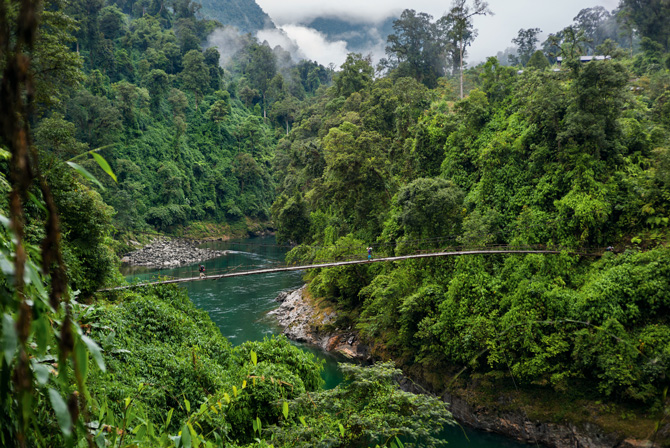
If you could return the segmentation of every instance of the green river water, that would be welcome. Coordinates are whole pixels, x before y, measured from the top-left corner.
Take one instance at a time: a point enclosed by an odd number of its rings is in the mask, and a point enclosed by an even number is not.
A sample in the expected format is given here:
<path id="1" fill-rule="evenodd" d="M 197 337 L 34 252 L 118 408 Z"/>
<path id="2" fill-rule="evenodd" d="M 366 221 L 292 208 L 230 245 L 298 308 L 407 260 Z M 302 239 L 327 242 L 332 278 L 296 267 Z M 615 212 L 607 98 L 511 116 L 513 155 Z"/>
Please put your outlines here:
<path id="1" fill-rule="evenodd" d="M 249 340 L 259 340 L 281 332 L 274 319 L 267 316 L 267 312 L 279 306 L 274 300 L 279 292 L 299 288 L 302 284 L 302 272 L 285 272 L 278 273 L 191 282 L 186 284 L 188 295 L 196 306 L 207 311 L 222 332 L 235 346 Z M 276 246 L 273 237 L 257 238 L 224 242 L 208 243 L 207 247 L 231 251 L 225 256 L 204 262 L 207 274 L 211 275 L 231 269 L 244 270 L 250 267 L 269 267 L 283 260 L 285 250 Z M 454 448 L 520 448 L 526 445 L 496 435 L 457 426 L 445 429 L 444 438 L 449 442 L 448 446 Z M 124 272 L 129 280 L 135 278 L 143 280 L 154 279 L 158 276 L 171 276 L 175 277 L 198 276 L 197 265 L 157 271 L 140 268 L 126 269 Z M 336 364 L 345 360 L 310 347 L 300 346 L 325 360 L 325 368 L 322 374 L 328 388 L 335 387 L 341 380 L 341 375 Z"/>

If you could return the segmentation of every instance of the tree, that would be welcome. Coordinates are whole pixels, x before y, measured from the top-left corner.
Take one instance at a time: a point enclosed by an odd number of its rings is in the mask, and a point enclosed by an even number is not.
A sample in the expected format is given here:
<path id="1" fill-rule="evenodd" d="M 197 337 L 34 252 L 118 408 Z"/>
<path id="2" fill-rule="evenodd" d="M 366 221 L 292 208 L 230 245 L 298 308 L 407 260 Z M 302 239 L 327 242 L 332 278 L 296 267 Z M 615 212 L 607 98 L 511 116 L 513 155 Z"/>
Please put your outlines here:
<path id="1" fill-rule="evenodd" d="M 582 9 L 574 19 L 577 29 L 583 31 L 587 41 L 590 54 L 594 52 L 596 47 L 602 43 L 606 37 L 606 31 L 604 25 L 611 17 L 610 13 L 602 6 L 597 6 L 595 7 Z"/>
<path id="2" fill-rule="evenodd" d="M 258 90 L 261 94 L 263 105 L 263 117 L 266 118 L 267 114 L 267 109 L 266 94 L 271 81 L 275 76 L 277 70 L 275 56 L 269 46 L 264 44 L 252 43 L 249 48 L 249 60 L 244 69 L 244 73 L 248 80 L 251 87 Z"/>
<path id="3" fill-rule="evenodd" d="M 211 83 L 211 88 L 217 91 L 220 87 L 221 81 L 223 74 L 223 70 L 220 66 L 220 53 L 216 48 L 210 47 L 205 50 L 203 54 L 205 63 L 209 68 L 210 77 Z"/>
<path id="4" fill-rule="evenodd" d="M 299 193 L 288 199 L 285 195 L 279 197 L 272 207 L 272 211 L 277 229 L 277 240 L 280 242 L 290 242 L 300 244 L 309 233 L 310 223 L 307 205 L 303 199 L 302 195 Z"/>
<path id="5" fill-rule="evenodd" d="M 473 0 L 472 7 L 466 2 L 469 0 L 454 0 L 451 8 L 446 20 L 450 27 L 449 34 L 457 44 L 458 48 L 459 71 L 460 83 L 460 98 L 464 98 L 463 87 L 463 63 L 466 47 L 470 45 L 474 40 L 477 34 L 477 30 L 473 28 L 473 18 L 478 15 L 484 16 L 493 14 L 489 8 L 487 2 L 482 0 Z"/>
<path id="6" fill-rule="evenodd" d="M 293 95 L 287 94 L 280 100 L 273 103 L 271 115 L 276 119 L 284 122 L 287 136 L 289 133 L 289 124 L 293 122 L 300 111 L 300 102 Z"/>
<path id="7" fill-rule="evenodd" d="M 127 30 L 126 20 L 124 15 L 120 9 L 115 5 L 111 5 L 103 8 L 100 12 L 99 23 L 100 21 L 99 29 L 107 39 L 115 39 L 126 32 Z"/>
<path id="8" fill-rule="evenodd" d="M 209 69 L 205 63 L 203 54 L 197 50 L 189 50 L 184 56 L 182 60 L 183 69 L 180 75 L 183 87 L 194 94 L 196 101 L 196 109 L 197 111 L 200 99 L 205 92 L 209 90 L 210 80 L 210 74 Z"/>
<path id="9" fill-rule="evenodd" d="M 334 83 L 337 91 L 337 95 L 347 97 L 353 93 L 357 92 L 366 87 L 372 82 L 374 71 L 370 58 L 365 58 L 359 53 L 349 53 L 346 60 L 341 67 L 341 71 L 335 76 Z"/>
<path id="10" fill-rule="evenodd" d="M 296 409 L 295 416 L 303 416 L 301 425 L 289 419 L 279 427 L 270 428 L 272 433 L 279 446 L 332 446 L 360 447 L 375 446 L 403 446 L 398 437 L 415 446 L 434 447 L 441 444 L 437 436 L 444 426 L 454 424 L 446 403 L 428 395 L 402 391 L 397 382 L 402 372 L 390 362 L 376 364 L 370 367 L 361 367 L 354 364 L 339 364 L 344 376 L 344 382 L 334 389 L 318 391 L 303 395 L 292 401 L 290 409 Z"/>
<path id="11" fill-rule="evenodd" d="M 410 76 L 423 83 L 430 88 L 434 88 L 437 84 L 437 79 L 444 75 L 446 59 L 446 48 L 448 44 L 445 27 L 446 21 L 444 17 L 436 22 L 432 22 L 432 16 L 425 13 L 417 14 L 414 10 L 405 9 L 399 18 L 393 22 L 393 28 L 395 32 L 387 37 L 386 54 L 394 60 L 394 64 L 400 76 Z"/>
<path id="12" fill-rule="evenodd" d="M 533 54 L 528 61 L 526 65 L 527 67 L 542 70 L 549 68 L 550 64 L 548 60 L 544 54 L 541 50 L 536 50 Z"/>
<path id="13" fill-rule="evenodd" d="M 167 74 L 162 70 L 157 70 L 155 69 L 150 72 L 146 78 L 146 85 L 151 97 L 151 103 L 155 111 L 157 111 L 161 100 L 167 91 L 169 84 L 169 79 Z"/>
<path id="14" fill-rule="evenodd" d="M 670 26 L 667 25 L 670 23 L 670 3 L 666 0 L 621 0 L 622 9 L 628 14 L 641 36 L 650 38 L 663 46 L 666 51 L 670 50 Z"/>
<path id="15" fill-rule="evenodd" d="M 421 178 L 415 180 L 404 187 L 398 192 L 396 204 L 399 209 L 396 219 L 403 227 L 406 235 L 418 239 L 425 239 L 432 240 L 457 235 L 460 229 L 460 225 L 463 217 L 462 204 L 464 197 L 464 192 L 451 181 L 439 178 Z"/>
<path id="16" fill-rule="evenodd" d="M 532 28 L 528 29 L 520 29 L 516 38 L 512 38 L 512 42 L 518 47 L 518 53 L 521 65 L 525 67 L 533 54 L 535 52 L 536 46 L 539 40 L 537 36 L 542 32 L 540 28 Z"/>
<path id="17" fill-rule="evenodd" d="M 35 142 L 38 148 L 45 152 L 49 153 L 62 161 L 69 159 L 84 152 L 88 149 L 88 145 L 78 142 L 75 138 L 75 125 L 65 120 L 62 114 L 55 112 L 51 116 L 41 120 L 35 130 Z"/>

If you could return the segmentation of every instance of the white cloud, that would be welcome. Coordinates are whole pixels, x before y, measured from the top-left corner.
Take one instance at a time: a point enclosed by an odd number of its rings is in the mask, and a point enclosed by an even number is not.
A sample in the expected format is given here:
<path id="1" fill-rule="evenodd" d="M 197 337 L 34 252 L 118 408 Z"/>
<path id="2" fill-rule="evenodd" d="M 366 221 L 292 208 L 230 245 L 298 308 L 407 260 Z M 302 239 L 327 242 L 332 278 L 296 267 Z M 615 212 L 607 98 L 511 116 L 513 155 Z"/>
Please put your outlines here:
<path id="1" fill-rule="evenodd" d="M 314 49 L 305 52 L 308 58 L 318 60 L 322 65 L 326 61 L 341 64 L 344 59 L 340 54 L 346 55 L 346 50 L 333 51 L 343 43 L 333 43 L 334 47 L 321 36 L 304 28 L 298 32 L 294 24 L 306 21 L 319 16 L 334 16 L 354 22 L 376 23 L 391 16 L 398 16 L 405 9 L 412 9 L 430 14 L 437 18 L 446 13 L 451 3 L 447 0 L 440 1 L 430 0 L 368 0 L 364 2 L 357 0 L 320 1 L 308 0 L 255 0 L 301 47 L 308 45 Z M 475 63 L 493 55 L 511 45 L 511 39 L 516 36 L 520 28 L 541 28 L 543 32 L 542 38 L 569 25 L 581 9 L 601 5 L 610 10 L 618 6 L 619 0 L 488 0 L 491 9 L 495 15 L 475 18 L 475 26 L 479 32 L 477 39 L 468 50 L 470 63 Z M 320 47 L 324 49 L 325 53 L 321 53 Z M 318 38 L 320 43 L 313 42 Z"/>
<path id="2" fill-rule="evenodd" d="M 285 35 L 281 33 L 264 31 L 259 32 L 257 36 L 261 41 L 266 40 L 271 46 L 280 45 L 285 49 L 291 51 L 282 44 L 286 39 L 297 44 L 300 50 L 298 56 L 306 59 L 316 61 L 325 66 L 333 62 L 338 68 L 345 60 L 348 53 L 346 46 L 346 42 L 342 41 L 331 42 L 327 41 L 323 35 L 313 29 L 302 26 L 294 25 L 285 25 L 280 28 Z"/>
<path id="3" fill-rule="evenodd" d="M 244 44 L 236 28 L 228 27 L 215 29 L 210 36 L 209 34 L 207 47 L 216 47 L 221 55 L 220 62 L 221 67 L 225 67 L 230 61 L 233 56 L 241 49 L 242 49 Z"/>

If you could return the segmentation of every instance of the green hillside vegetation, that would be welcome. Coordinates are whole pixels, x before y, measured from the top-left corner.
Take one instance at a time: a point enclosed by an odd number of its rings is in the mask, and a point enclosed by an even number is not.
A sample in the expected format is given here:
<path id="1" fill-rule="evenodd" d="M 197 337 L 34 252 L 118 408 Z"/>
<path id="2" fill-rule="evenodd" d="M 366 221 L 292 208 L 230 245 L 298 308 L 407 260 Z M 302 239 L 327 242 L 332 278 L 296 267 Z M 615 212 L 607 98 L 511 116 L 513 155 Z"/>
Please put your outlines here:
<path id="1" fill-rule="evenodd" d="M 241 0 L 205 0 L 201 2 L 200 14 L 217 21 L 223 25 L 231 26 L 244 33 L 254 33 L 261 30 L 275 27 L 270 18 L 260 7 L 255 1 Z"/>
<path id="2" fill-rule="evenodd" d="M 482 378 L 515 395 L 515 385 L 532 395 L 548 389 L 573 401 L 612 402 L 640 418 L 635 429 L 621 420 L 601 423 L 610 431 L 652 438 L 655 424 L 667 418 L 667 377 L 670 367 L 670 283 L 668 238 L 670 202 L 667 96 L 670 85 L 668 54 L 654 36 L 642 36 L 639 51 L 629 58 L 609 40 L 596 50 L 615 57 L 581 65 L 575 58 L 587 51 L 582 41 L 562 41 L 559 54 L 566 58 L 559 72 L 529 63 L 524 71 L 501 66 L 495 58 L 467 72 L 466 79 L 473 88 L 466 99 L 456 102 L 453 84 L 441 82 L 435 90 L 424 87 L 425 72 L 409 78 L 403 75 L 425 67 L 421 54 L 403 60 L 383 78 L 373 79 L 368 61 L 350 56 L 330 89 L 302 114 L 289 137 L 279 142 L 275 165 L 284 175 L 273 210 L 279 238 L 301 244 L 290 254 L 292 261 L 330 260 L 365 255 L 365 246 L 372 245 L 376 256 L 389 256 L 454 246 L 477 247 L 490 244 L 537 245 L 565 250 L 562 255 L 491 256 L 420 260 L 324 269 L 306 274 L 312 295 L 325 298 L 343 313 L 336 327 L 355 326 L 381 359 L 393 359 L 438 392 Z M 527 407 L 546 419 L 561 421 L 598 421 L 598 412 L 585 416 L 566 408 L 547 416 L 547 401 Z M 602 253 L 602 258 L 580 257 L 569 252 L 581 248 Z M 407 26 L 404 33 L 418 32 Z"/>
<path id="3" fill-rule="evenodd" d="M 216 48 L 202 49 L 201 44 L 220 23 L 198 19 L 200 5 L 186 1 L 167 8 L 161 3 L 94 4 L 83 12 L 81 4 L 67 4 L 62 13 L 79 21 L 67 24 L 59 22 L 44 27 L 44 39 L 59 50 L 58 54 L 45 52 L 46 64 L 57 64 L 58 72 L 38 81 L 45 98 L 39 97 L 40 113 L 35 129 L 37 147 L 61 162 L 93 148 L 108 161 L 118 181 L 98 175 L 104 185 L 103 200 L 115 209 L 114 224 L 118 230 L 141 230 L 178 231 L 193 221 L 209 221 L 227 225 L 230 233 L 242 233 L 251 228 L 261 229 L 268 224 L 270 206 L 273 201 L 274 181 L 269 170 L 277 135 L 289 128 L 298 102 L 312 93 L 331 76 L 324 67 L 306 61 L 294 65 L 286 53 L 277 54 L 251 37 L 240 36 L 240 49 L 229 72 L 220 68 L 220 54 Z M 82 159 L 80 164 L 98 174 L 95 163 Z M 278 61 L 287 69 L 278 70 Z"/>
<path id="4" fill-rule="evenodd" d="M 189 1 L 76 2 L 12 0 L 0 9 L 0 101 L 0 446 L 196 447 L 201 446 L 437 446 L 439 429 L 452 422 L 447 405 L 427 395 L 412 395 L 398 389 L 399 369 L 438 393 L 466 391 L 476 405 L 523 413 L 536 421 L 597 425 L 606 432 L 668 444 L 670 344 L 670 146 L 670 50 L 667 7 L 652 15 L 638 2 L 623 0 L 614 15 L 595 8 L 581 10 L 573 25 L 551 36 L 538 54 L 535 29 L 521 30 L 515 42 L 521 50 L 517 67 L 504 67 L 495 57 L 460 74 L 462 54 L 475 37 L 471 14 L 487 14 L 486 2 L 455 2 L 443 19 L 407 9 L 394 24 L 385 60 L 373 68 L 370 59 L 352 52 L 337 73 L 312 61 L 293 62 L 286 51 L 261 44 L 251 35 L 238 36 L 239 49 L 222 69 L 219 50 L 201 46 L 221 23 L 200 17 L 200 5 Z M 321 389 L 320 364 L 281 337 L 232 346 L 177 286 L 149 288 L 141 292 L 98 293 L 102 287 L 122 283 L 116 254 L 126 249 L 115 237 L 130 232 L 188 233 L 190 226 L 238 235 L 272 227 L 280 241 L 296 244 L 289 261 L 330 260 L 363 255 L 371 244 L 375 257 L 457 246 L 513 245 L 557 248 L 560 255 L 503 255 L 417 260 L 316 270 L 307 274 L 310 291 L 340 313 L 334 328 L 356 327 L 380 362 L 370 368 L 344 366 L 345 382 L 329 392 Z M 242 30 L 254 15 L 237 16 L 228 16 Z M 606 55 L 607 59 L 579 63 L 582 54 Z"/>

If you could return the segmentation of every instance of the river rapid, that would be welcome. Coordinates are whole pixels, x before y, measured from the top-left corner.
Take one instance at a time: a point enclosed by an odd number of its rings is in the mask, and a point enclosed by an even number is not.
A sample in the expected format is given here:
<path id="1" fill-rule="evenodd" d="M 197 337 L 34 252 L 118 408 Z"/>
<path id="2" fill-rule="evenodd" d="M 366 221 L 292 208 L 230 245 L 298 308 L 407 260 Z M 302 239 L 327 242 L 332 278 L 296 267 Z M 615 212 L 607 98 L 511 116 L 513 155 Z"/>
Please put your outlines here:
<path id="1" fill-rule="evenodd" d="M 258 340 L 282 333 L 275 319 L 267 316 L 268 311 L 278 307 L 278 303 L 274 301 L 279 292 L 299 288 L 302 284 L 302 272 L 283 272 L 278 273 L 191 282 L 184 285 L 190 298 L 196 306 L 208 312 L 211 318 L 232 344 L 237 345 L 249 340 Z M 228 255 L 203 262 L 207 274 L 212 275 L 233 270 L 243 270 L 253 267 L 268 267 L 282 262 L 287 249 L 276 246 L 274 237 L 261 237 L 250 239 L 207 243 L 204 247 L 228 251 Z M 444 430 L 444 437 L 452 448 L 520 448 L 527 445 L 492 434 L 456 426 Z M 159 276 L 164 277 L 198 276 L 198 264 L 170 269 L 159 270 L 135 267 L 128 267 L 121 270 L 129 280 L 136 278 L 143 280 L 155 279 Z M 336 363 L 346 360 L 311 347 L 299 346 L 325 361 L 323 376 L 326 388 L 334 387 L 343 379 Z"/>

